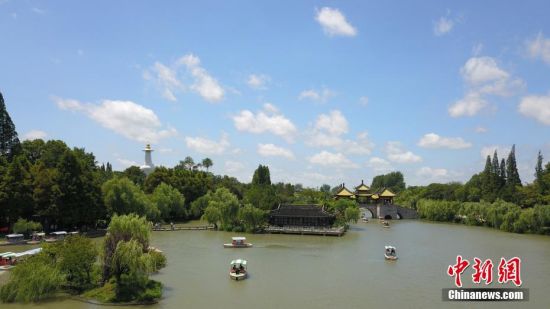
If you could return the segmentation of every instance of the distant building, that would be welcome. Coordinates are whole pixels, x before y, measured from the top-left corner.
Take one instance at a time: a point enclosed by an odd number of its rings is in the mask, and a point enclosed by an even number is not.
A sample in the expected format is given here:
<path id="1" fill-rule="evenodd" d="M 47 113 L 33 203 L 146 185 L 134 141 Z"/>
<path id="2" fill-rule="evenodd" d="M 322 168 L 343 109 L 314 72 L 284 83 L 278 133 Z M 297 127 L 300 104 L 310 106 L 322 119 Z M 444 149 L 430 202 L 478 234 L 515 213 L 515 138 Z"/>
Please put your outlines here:
<path id="1" fill-rule="evenodd" d="M 362 180 L 360 185 L 356 186 L 354 193 L 345 187 L 345 184 L 342 184 L 338 192 L 334 196 L 335 199 L 339 199 L 343 198 L 356 200 L 359 204 L 393 204 L 393 199 L 397 195 L 387 188 L 382 188 L 376 191 L 372 191 Z"/>
<path id="2" fill-rule="evenodd" d="M 151 153 L 154 151 L 151 147 L 148 143 L 143 151 L 145 152 L 145 164 L 140 167 L 140 171 L 141 170 L 147 175 L 148 175 L 154 171 L 155 167 L 152 161 Z"/>
<path id="3" fill-rule="evenodd" d="M 298 205 L 280 204 L 277 209 L 271 210 L 269 217 L 269 224 L 275 226 L 298 226 L 302 227 L 306 226 L 315 227 L 331 227 L 335 220 L 335 216 L 325 211 L 323 207 L 318 205 Z"/>

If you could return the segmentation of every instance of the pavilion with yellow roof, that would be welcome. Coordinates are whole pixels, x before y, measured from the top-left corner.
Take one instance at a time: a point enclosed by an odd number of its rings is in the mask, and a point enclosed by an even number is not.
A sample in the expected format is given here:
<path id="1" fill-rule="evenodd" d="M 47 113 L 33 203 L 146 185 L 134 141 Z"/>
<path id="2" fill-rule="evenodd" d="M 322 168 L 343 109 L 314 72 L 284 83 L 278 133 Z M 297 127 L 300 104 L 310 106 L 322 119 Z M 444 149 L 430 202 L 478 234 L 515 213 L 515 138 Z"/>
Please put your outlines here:
<path id="1" fill-rule="evenodd" d="M 334 196 L 335 199 L 339 199 L 344 198 L 357 200 L 356 201 L 361 204 L 393 204 L 393 198 L 397 195 L 387 188 L 382 188 L 374 193 L 369 186 L 365 185 L 363 179 L 360 185 L 356 186 L 354 193 L 345 187 L 345 184 L 342 184 L 339 190 Z"/>

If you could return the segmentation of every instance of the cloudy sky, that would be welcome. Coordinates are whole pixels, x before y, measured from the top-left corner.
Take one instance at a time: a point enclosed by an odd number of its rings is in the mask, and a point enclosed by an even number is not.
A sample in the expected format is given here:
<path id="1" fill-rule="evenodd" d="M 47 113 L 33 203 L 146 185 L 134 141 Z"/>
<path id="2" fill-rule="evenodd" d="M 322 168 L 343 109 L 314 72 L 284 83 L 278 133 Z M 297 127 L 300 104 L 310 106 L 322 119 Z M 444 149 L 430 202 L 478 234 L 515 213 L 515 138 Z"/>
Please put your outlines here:
<path id="1" fill-rule="evenodd" d="M 403 171 L 408 185 L 465 180 L 483 168 L 485 156 L 497 149 L 502 158 L 515 143 L 522 181 L 531 181 L 538 149 L 550 158 L 550 6 L 548 1 L 482 1 L 382 1 L 378 4 L 364 1 L 204 1 L 155 2 L 151 1 L 31 1 L 0 0 L 0 89 L 22 139 L 58 139 L 93 152 L 99 162 L 111 162 L 117 170 L 143 162 L 143 145 L 150 142 L 156 150 L 152 158 L 157 165 L 172 166 L 189 155 L 198 160 L 209 156 L 214 162 L 213 171 L 248 181 L 258 164 L 268 164 L 274 181 L 287 181 L 317 187 L 326 182 L 333 186 L 343 181 L 353 186 L 363 179 L 369 183 L 374 175 L 395 170 Z"/>

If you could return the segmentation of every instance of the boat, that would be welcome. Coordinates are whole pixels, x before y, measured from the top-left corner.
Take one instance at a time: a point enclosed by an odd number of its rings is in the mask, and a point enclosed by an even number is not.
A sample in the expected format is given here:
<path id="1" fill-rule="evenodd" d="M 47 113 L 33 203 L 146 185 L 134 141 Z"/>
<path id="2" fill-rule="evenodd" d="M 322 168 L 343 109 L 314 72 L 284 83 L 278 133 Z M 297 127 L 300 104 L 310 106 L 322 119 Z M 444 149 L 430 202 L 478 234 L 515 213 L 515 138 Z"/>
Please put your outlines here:
<path id="1" fill-rule="evenodd" d="M 36 233 L 35 231 L 32 236 L 30 241 L 27 242 L 27 244 L 38 244 L 44 241 L 45 241 L 45 233 L 43 232 Z"/>
<path id="2" fill-rule="evenodd" d="M 50 233 L 50 237 L 46 238 L 45 241 L 48 242 L 55 242 L 63 240 L 68 235 L 66 231 L 57 231 Z"/>
<path id="3" fill-rule="evenodd" d="M 389 222 L 384 220 L 383 222 L 382 220 L 382 224 L 384 228 L 390 228 L 390 226 Z"/>
<path id="4" fill-rule="evenodd" d="M 239 259 L 235 260 L 232 260 L 230 264 L 230 270 L 229 274 L 230 278 L 236 280 L 236 281 L 243 280 L 248 277 L 247 276 L 247 261 L 243 259 Z"/>
<path id="5" fill-rule="evenodd" d="M 396 248 L 392 246 L 385 246 L 385 251 L 384 255 L 386 260 L 397 260 L 398 258 L 396 254 Z"/>
<path id="6" fill-rule="evenodd" d="M 233 242 L 224 244 L 224 248 L 247 248 L 252 247 L 252 244 L 246 242 L 246 238 L 244 237 L 232 237 L 232 241 Z"/>
<path id="7" fill-rule="evenodd" d="M 0 243 L 0 245 L 15 245 L 24 244 L 27 242 L 24 238 L 24 235 L 22 234 L 9 234 L 7 235 L 6 236 L 6 241 Z"/>
<path id="8" fill-rule="evenodd" d="M 37 254 L 41 252 L 42 248 L 36 248 L 34 249 L 33 249 L 18 253 L 10 252 L 0 253 L 0 270 L 9 270 L 15 267 L 18 262 L 19 261 L 29 256 L 31 256 Z"/>
<path id="9" fill-rule="evenodd" d="M 364 217 L 363 216 L 362 221 L 366 223 L 369 222 L 368 218 Z"/>
<path id="10" fill-rule="evenodd" d="M 8 270 L 15 267 L 16 262 L 16 258 L 15 257 L 16 253 L 10 252 L 3 252 L 5 253 L 0 253 L 0 270 Z"/>

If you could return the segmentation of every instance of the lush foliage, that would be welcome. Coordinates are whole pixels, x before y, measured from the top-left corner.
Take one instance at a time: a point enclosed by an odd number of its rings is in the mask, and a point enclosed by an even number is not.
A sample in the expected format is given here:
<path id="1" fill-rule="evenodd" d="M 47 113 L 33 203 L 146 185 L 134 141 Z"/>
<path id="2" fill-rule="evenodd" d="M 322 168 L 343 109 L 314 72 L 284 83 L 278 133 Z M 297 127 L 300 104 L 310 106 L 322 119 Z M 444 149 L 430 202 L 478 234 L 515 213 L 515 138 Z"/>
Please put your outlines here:
<path id="1" fill-rule="evenodd" d="M 20 142 L 14 125 L 6 109 L 2 93 L 0 93 L 0 156 L 10 160 L 20 151 Z"/>
<path id="2" fill-rule="evenodd" d="M 550 234 L 550 206 L 537 205 L 531 208 L 523 209 L 515 204 L 499 200 L 492 203 L 484 202 L 468 202 L 425 200 L 424 199 L 417 202 L 417 208 L 419 215 L 423 218 L 434 221 L 457 222 L 472 225 L 488 226 L 510 232 L 523 233 L 529 233 Z"/>
<path id="3" fill-rule="evenodd" d="M 73 235 L 66 238 L 65 241 L 51 244 L 46 244 L 43 249 L 46 256 L 53 261 L 58 269 L 64 276 L 66 286 L 77 291 L 81 291 L 90 288 L 96 283 L 98 278 L 94 277 L 95 264 L 98 255 L 98 251 L 95 244 L 91 239 L 78 235 Z"/>
<path id="4" fill-rule="evenodd" d="M 336 216 L 335 225 L 339 226 L 346 225 L 349 223 L 355 223 L 359 220 L 360 216 L 360 211 L 356 202 L 352 200 L 346 199 L 339 199 L 328 202 L 328 211 L 332 213 Z"/>
<path id="5" fill-rule="evenodd" d="M 109 284 L 114 285 L 115 297 L 112 301 L 148 300 L 160 297 L 159 288 L 158 284 L 151 281 L 148 276 L 166 265 L 166 260 L 162 252 L 149 249 L 150 227 L 150 223 L 143 217 L 133 214 L 120 216 L 114 215 L 108 228 L 108 233 L 104 241 L 103 248 L 103 281 L 109 288 Z"/>
<path id="6" fill-rule="evenodd" d="M 50 263 L 46 263 L 41 257 L 33 257 L 15 267 L 11 272 L 9 281 L 0 288 L 0 300 L 3 302 L 36 302 L 50 297 L 59 291 L 61 284 L 64 282 L 62 273 L 59 269 Z"/>
<path id="7" fill-rule="evenodd" d="M 13 229 L 14 233 L 23 233 L 29 235 L 31 232 L 36 231 L 41 231 L 42 227 L 41 223 L 32 221 L 28 221 L 24 219 L 21 218 L 14 224 Z"/>
<path id="8" fill-rule="evenodd" d="M 376 190 L 374 191 L 384 188 L 389 188 L 393 193 L 398 193 L 404 190 L 405 186 L 404 177 L 402 173 L 398 171 L 393 172 L 383 175 L 379 175 L 374 177 L 371 184 L 371 189 Z"/>

